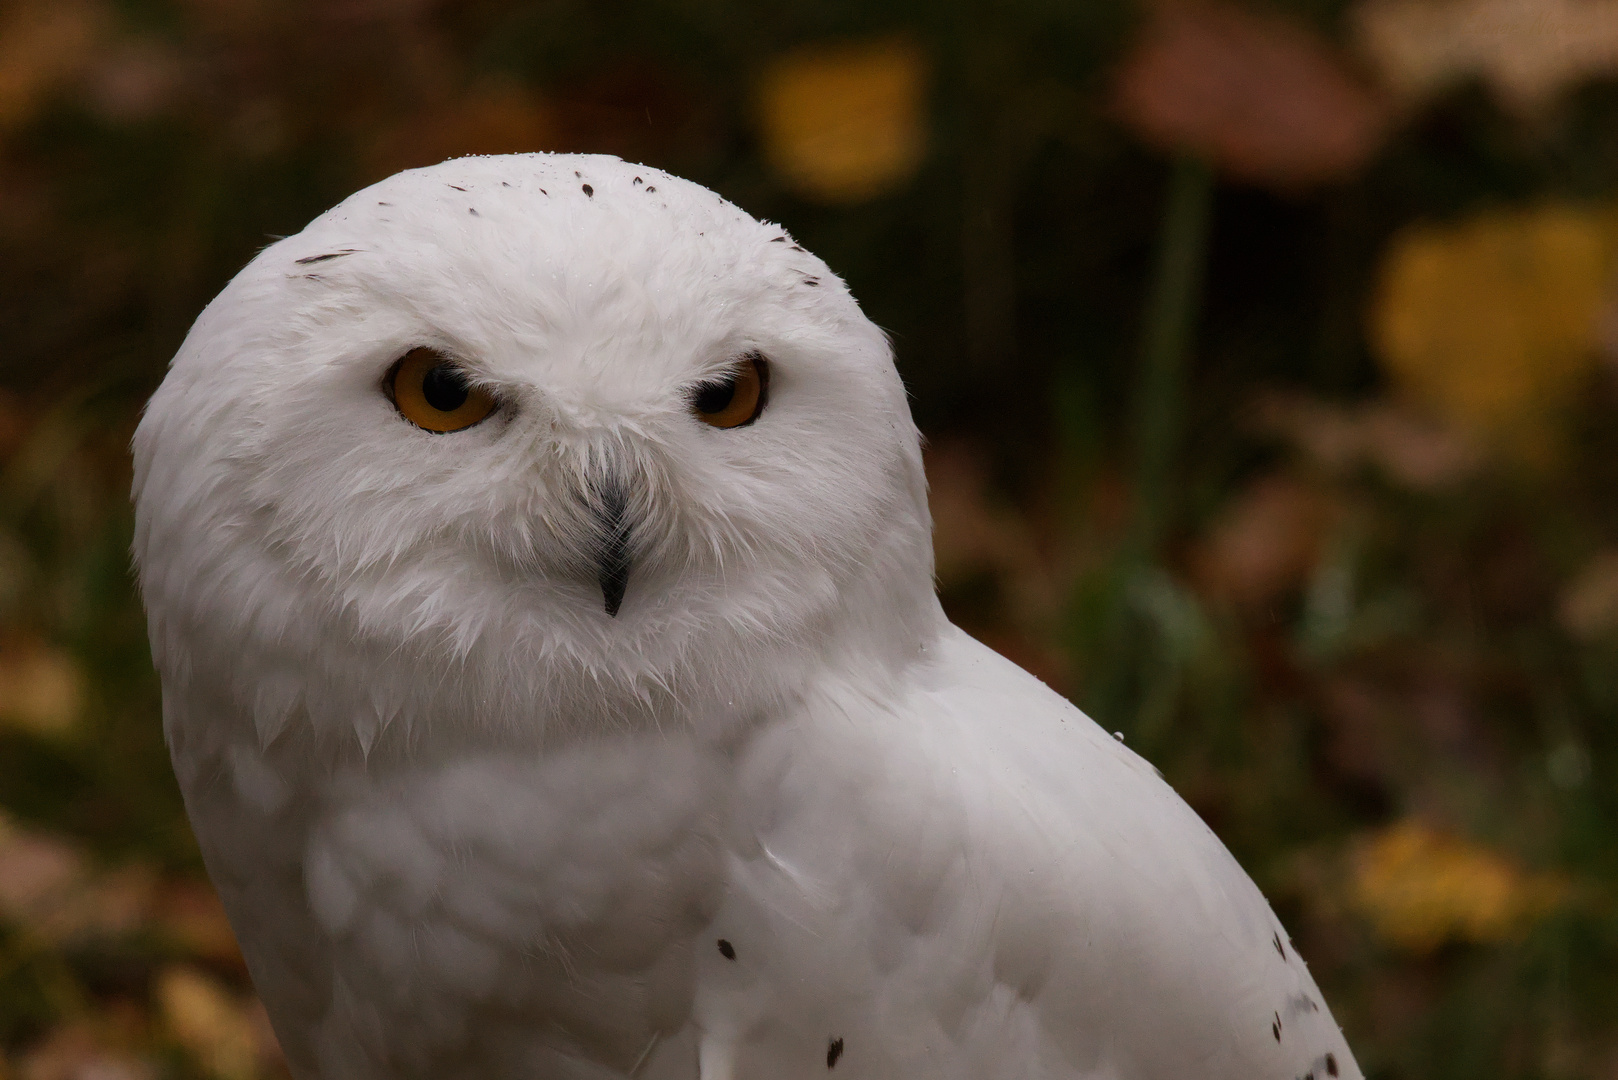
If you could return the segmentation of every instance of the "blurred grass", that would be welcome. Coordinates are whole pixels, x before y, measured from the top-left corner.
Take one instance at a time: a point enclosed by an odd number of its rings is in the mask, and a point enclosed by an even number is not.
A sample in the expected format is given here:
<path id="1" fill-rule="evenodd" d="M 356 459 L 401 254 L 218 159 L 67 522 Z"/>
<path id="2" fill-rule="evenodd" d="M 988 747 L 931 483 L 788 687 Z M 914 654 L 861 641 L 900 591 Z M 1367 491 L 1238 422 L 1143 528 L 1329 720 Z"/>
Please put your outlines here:
<path id="1" fill-rule="evenodd" d="M 258 247 L 387 172 L 459 153 L 551 148 L 613 152 L 680 172 L 785 225 L 840 272 L 894 341 L 928 445 L 943 600 L 956 620 L 1072 697 L 1153 761 L 1216 829 L 1273 899 L 1372 1077 L 1618 1077 L 1618 438 L 1611 226 L 1618 203 L 1618 84 L 1593 47 L 1613 36 L 1613 3 L 1591 0 L 1562 23 L 1480 37 L 1480 0 L 1414 16 L 1414 1 L 1294 0 L 1209 9 L 1010 0 L 992 12 L 906 1 L 804 5 L 356 0 L 324 5 L 243 0 L 15 0 L 0 8 L 0 695 L 0 1074 L 33 1080 L 279 1075 L 275 1051 L 188 833 L 162 745 L 160 699 L 128 570 L 127 442 L 141 407 L 197 312 Z M 1432 19 L 1403 54 L 1387 45 L 1416 16 Z"/>

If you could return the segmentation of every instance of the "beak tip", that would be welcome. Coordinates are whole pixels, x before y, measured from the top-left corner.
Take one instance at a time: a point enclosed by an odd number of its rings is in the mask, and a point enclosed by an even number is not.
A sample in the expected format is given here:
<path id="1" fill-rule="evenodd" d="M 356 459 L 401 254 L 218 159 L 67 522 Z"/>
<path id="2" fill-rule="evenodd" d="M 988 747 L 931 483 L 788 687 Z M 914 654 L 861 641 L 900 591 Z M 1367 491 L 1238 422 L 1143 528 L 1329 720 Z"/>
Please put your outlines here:
<path id="1" fill-rule="evenodd" d="M 617 618 L 627 588 L 628 576 L 628 566 L 611 568 L 601 575 L 600 583 L 605 610 L 609 617 Z"/>

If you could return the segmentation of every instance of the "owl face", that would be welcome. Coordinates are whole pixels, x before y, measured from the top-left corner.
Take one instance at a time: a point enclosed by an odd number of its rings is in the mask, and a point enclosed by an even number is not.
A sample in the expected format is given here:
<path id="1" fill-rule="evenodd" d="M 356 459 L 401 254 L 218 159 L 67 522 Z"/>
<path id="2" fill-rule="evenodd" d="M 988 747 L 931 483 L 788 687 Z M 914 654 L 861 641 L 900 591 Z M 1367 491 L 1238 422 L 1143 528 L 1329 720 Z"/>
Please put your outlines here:
<path id="1" fill-rule="evenodd" d="M 783 692 L 804 656 L 931 609 L 929 528 L 916 434 L 886 342 L 833 274 L 777 227 L 758 222 L 699 186 L 609 158 L 529 155 L 461 160 L 396 176 L 358 194 L 258 256 L 202 314 L 136 433 L 137 555 L 158 661 L 175 680 L 208 670 L 243 709 L 293 714 L 319 696 L 352 713 L 353 683 L 385 684 L 394 702 L 370 710 L 432 713 L 425 701 L 449 694 L 461 713 L 526 695 L 575 712 L 601 700 L 690 702 L 699 685 L 728 701 Z M 290 688 L 264 706 L 266 670 Z"/>

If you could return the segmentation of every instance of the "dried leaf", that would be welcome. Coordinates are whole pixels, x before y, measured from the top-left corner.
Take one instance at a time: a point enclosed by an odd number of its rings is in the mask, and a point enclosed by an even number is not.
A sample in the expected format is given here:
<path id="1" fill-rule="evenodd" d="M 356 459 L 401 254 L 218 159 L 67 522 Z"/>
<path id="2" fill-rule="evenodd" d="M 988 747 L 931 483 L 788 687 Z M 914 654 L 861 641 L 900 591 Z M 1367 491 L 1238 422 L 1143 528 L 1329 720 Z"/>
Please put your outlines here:
<path id="1" fill-rule="evenodd" d="M 1371 317 L 1371 336 L 1384 365 L 1407 396 L 1471 431 L 1537 454 L 1546 448 L 1556 413 L 1581 386 L 1598 357 L 1601 313 L 1618 246 L 1618 219 L 1608 210 L 1549 205 L 1518 211 L 1489 211 L 1453 225 L 1416 225 L 1395 236 L 1385 255 Z"/>
<path id="2" fill-rule="evenodd" d="M 1332 510 L 1322 491 L 1289 476 L 1271 475 L 1252 483 L 1220 516 L 1194 556 L 1199 583 L 1206 593 L 1243 604 L 1262 605 L 1273 601 L 1304 581 L 1315 564 L 1322 536 Z"/>
<path id="3" fill-rule="evenodd" d="M 1350 74 L 1330 46 L 1289 21 L 1227 5 L 1186 0 L 1162 0 L 1154 4 L 1144 37 L 1126 59 L 1117 78 L 1117 106 L 1125 119 L 1146 141 L 1171 150 L 1196 152 L 1237 177 L 1285 188 L 1313 184 L 1350 174 L 1364 164 L 1381 144 L 1385 115 L 1379 100 Z"/>
<path id="4" fill-rule="evenodd" d="M 24 830 L 0 818 L 0 917 L 26 925 L 35 924 L 48 917 L 65 899 L 82 886 L 87 876 L 86 860 L 78 849 L 64 841 Z"/>
<path id="5" fill-rule="evenodd" d="M 0 9 L 0 135 L 29 121 L 53 90 L 72 79 L 88 62 L 101 33 L 106 14 L 99 5 L 84 0 L 37 0 Z"/>
<path id="6" fill-rule="evenodd" d="M 1562 592 L 1558 608 L 1560 623 L 1575 637 L 1590 639 L 1618 629 L 1618 551 L 1609 550 L 1598 554 L 1588 562 Z"/>
<path id="7" fill-rule="evenodd" d="M 260 1052 L 257 1031 L 247 1003 L 240 1000 L 216 980 L 195 968 L 177 965 L 165 970 L 157 978 L 155 992 L 164 1023 L 174 1040 L 192 1054 L 209 1073 L 224 1080 L 250 1080 L 257 1074 Z"/>
<path id="8" fill-rule="evenodd" d="M 1453 427 L 1394 403 L 1374 401 L 1349 407 L 1285 395 L 1267 395 L 1258 401 L 1254 416 L 1258 430 L 1282 437 L 1327 471 L 1342 474 L 1364 465 L 1376 466 L 1394 480 L 1412 489 L 1429 490 L 1456 483 L 1473 474 L 1483 461 L 1478 445 Z"/>
<path id="9" fill-rule="evenodd" d="M 925 60 L 919 48 L 901 39 L 802 49 L 777 58 L 764 73 L 758 94 L 765 157 L 786 182 L 806 197 L 828 203 L 855 203 L 869 200 L 904 185 L 920 166 L 925 151 Z"/>
<path id="10" fill-rule="evenodd" d="M 154 1080 L 157 1074 L 151 1064 L 132 1056 L 122 1048 L 108 1046 L 103 1038 L 91 1027 L 81 1024 L 71 1024 L 56 1029 L 22 1055 L 17 1067 L 17 1080 Z"/>
<path id="11" fill-rule="evenodd" d="M 218 962 L 242 964 L 239 945 L 217 894 L 206 882 L 180 881 L 167 884 L 157 902 L 157 921 L 167 935 L 197 958 Z"/>
<path id="12" fill-rule="evenodd" d="M 128 123 L 146 120 L 162 112 L 170 106 L 180 91 L 184 80 L 184 61 L 175 51 L 152 41 L 125 41 L 99 55 L 85 73 L 84 88 L 89 102 L 99 114 L 111 120 Z"/>
<path id="13" fill-rule="evenodd" d="M 1385 942 L 1415 952 L 1429 952 L 1449 941 L 1491 943 L 1514 936 L 1562 904 L 1571 891 L 1562 877 L 1546 874 L 1531 874 L 1500 853 L 1460 838 L 1437 831 L 1420 822 L 1407 819 L 1362 840 L 1353 858 L 1353 889 L 1356 906 Z"/>
<path id="14" fill-rule="evenodd" d="M 1379 70 L 1385 85 L 1412 104 L 1472 75 L 1482 75 L 1505 106 L 1523 115 L 1543 111 L 1561 91 L 1586 79 L 1618 72 L 1618 4 L 1610 0 L 1367 0 L 1355 12 L 1356 35 L 1361 48 Z"/>

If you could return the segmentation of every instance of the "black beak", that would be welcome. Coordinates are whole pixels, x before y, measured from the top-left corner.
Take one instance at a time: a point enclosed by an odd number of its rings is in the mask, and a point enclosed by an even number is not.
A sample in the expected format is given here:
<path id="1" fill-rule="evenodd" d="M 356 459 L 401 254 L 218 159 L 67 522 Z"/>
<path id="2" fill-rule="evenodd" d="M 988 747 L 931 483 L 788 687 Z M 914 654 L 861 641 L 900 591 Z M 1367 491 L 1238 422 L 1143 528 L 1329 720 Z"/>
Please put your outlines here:
<path id="1" fill-rule="evenodd" d="M 630 524 L 627 512 L 627 495 L 621 487 L 613 485 L 601 490 L 595 510 L 600 527 L 600 546 L 598 550 L 598 580 L 607 614 L 613 618 L 618 614 L 627 588 L 631 564 L 630 549 Z"/>

